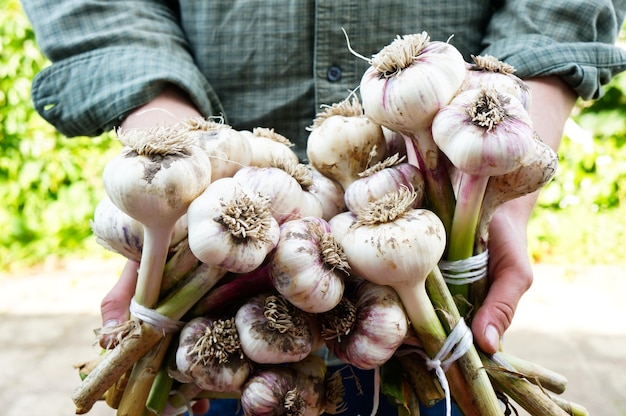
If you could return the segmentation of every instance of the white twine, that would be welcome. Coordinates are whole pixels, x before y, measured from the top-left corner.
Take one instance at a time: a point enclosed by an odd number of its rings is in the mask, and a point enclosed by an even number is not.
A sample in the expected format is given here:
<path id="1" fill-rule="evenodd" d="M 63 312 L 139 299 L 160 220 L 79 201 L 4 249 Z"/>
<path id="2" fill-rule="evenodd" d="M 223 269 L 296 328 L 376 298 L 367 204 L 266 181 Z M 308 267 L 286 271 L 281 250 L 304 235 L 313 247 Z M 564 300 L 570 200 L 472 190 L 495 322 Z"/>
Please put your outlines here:
<path id="1" fill-rule="evenodd" d="M 452 363 L 462 357 L 469 349 L 473 343 L 473 337 L 471 331 L 462 318 L 461 318 L 446 339 L 442 347 L 439 351 L 432 359 L 422 350 L 416 350 L 417 353 L 424 357 L 426 364 L 429 369 L 434 370 L 438 380 L 444 390 L 446 405 L 446 416 L 451 416 L 451 395 L 449 385 L 446 377 L 445 372 Z"/>
<path id="2" fill-rule="evenodd" d="M 133 297 L 130 304 L 130 313 L 137 318 L 151 325 L 164 333 L 174 333 L 179 331 L 184 326 L 184 322 L 172 319 L 158 313 L 154 310 L 138 304 Z"/>
<path id="3" fill-rule="evenodd" d="M 488 250 L 485 250 L 484 252 L 463 260 L 451 261 L 441 260 L 439 263 L 439 267 L 446 283 L 454 285 L 459 285 L 473 283 L 486 277 L 488 269 Z"/>

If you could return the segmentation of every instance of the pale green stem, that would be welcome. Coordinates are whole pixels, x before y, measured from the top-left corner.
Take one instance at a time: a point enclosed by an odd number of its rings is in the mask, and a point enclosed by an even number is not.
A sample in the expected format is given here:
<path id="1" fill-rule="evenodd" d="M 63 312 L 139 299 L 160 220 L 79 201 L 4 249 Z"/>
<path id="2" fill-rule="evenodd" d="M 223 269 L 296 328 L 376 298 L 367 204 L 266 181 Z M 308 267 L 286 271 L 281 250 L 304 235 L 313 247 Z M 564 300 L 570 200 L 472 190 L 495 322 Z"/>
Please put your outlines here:
<path id="1" fill-rule="evenodd" d="M 174 224 L 162 227 L 144 226 L 144 241 L 138 274 L 138 278 L 136 286 L 135 300 L 138 304 L 151 309 L 158 302 L 161 289 L 162 278 L 168 254 L 173 227 Z"/>
<path id="2" fill-rule="evenodd" d="M 468 401 L 479 409 L 480 416 L 491 415 L 500 415 L 501 411 L 497 397 L 486 371 L 483 366 L 477 349 L 473 345 L 457 362 L 461 372 L 468 385 L 473 397 L 455 397 L 460 407 L 463 411 L 462 401 Z M 443 313 L 441 321 L 447 334 L 457 325 L 462 317 L 438 267 L 433 267 L 426 280 L 426 291 L 434 309 Z"/>
<path id="3" fill-rule="evenodd" d="M 450 366 L 446 373 L 452 394 L 460 408 L 467 416 L 499 416 L 501 412 L 497 398 L 475 348 L 471 346 L 466 353 Z M 437 354 L 442 347 L 447 337 L 448 332 L 444 327 L 433 305 L 430 300 L 423 281 L 415 285 L 394 287 L 402 302 L 413 327 L 417 333 L 427 354 L 432 358 Z M 428 278 L 433 274 L 431 271 Z M 436 272 L 439 268 L 435 267 Z"/>
<path id="4" fill-rule="evenodd" d="M 461 174 L 456 203 L 452 222 L 451 233 L 448 249 L 447 260 L 452 261 L 463 260 L 472 257 L 474 253 L 474 244 L 476 231 L 482 204 L 489 177 L 463 173 Z"/>
<path id="5" fill-rule="evenodd" d="M 122 340 L 122 344 L 107 353 L 106 357 L 92 371 L 83 381 L 73 393 L 72 398 L 76 406 L 76 414 L 82 414 L 88 412 L 92 407 L 113 384 L 156 344 L 164 338 L 164 333 L 148 324 L 142 324 L 141 329 Z M 227 271 L 223 269 L 202 264 L 185 279 L 186 283 L 180 285 L 165 299 L 156 308 L 157 313 L 175 320 L 180 320 L 194 304 L 204 296 L 206 292 L 222 278 Z"/>
<path id="6" fill-rule="evenodd" d="M 427 354 L 432 358 L 439 350 L 445 341 L 447 335 L 427 295 L 423 282 L 410 286 L 403 286 L 395 288 L 403 304 L 411 324 L 418 335 Z"/>

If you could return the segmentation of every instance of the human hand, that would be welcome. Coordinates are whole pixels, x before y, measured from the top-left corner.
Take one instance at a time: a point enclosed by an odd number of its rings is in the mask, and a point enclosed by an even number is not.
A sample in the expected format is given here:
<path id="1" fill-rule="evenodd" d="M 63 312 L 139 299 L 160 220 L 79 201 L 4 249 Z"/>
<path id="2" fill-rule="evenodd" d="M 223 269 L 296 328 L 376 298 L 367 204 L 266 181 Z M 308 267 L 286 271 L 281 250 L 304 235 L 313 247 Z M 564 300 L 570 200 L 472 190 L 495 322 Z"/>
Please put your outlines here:
<path id="1" fill-rule="evenodd" d="M 519 215 L 521 209 L 528 208 L 521 206 L 531 201 L 521 199 L 512 201 L 502 205 L 495 213 L 490 225 L 488 248 L 489 248 L 489 267 L 488 274 L 490 281 L 490 287 L 485 300 L 472 319 L 472 330 L 476 342 L 480 349 L 489 354 L 495 353 L 499 348 L 500 339 L 511 323 L 520 298 L 531 286 L 533 279 L 533 272 L 527 252 L 527 221 L 524 217 Z"/>
<path id="2" fill-rule="evenodd" d="M 490 288 L 484 302 L 472 319 L 472 329 L 476 343 L 485 353 L 494 353 L 498 350 L 500 339 L 511 323 L 520 298 L 532 284 L 533 272 L 527 252 L 527 224 L 538 196 L 538 191 L 529 195 L 504 203 L 495 213 L 490 223 L 488 244 L 489 254 L 489 270 Z M 535 131 L 543 141 L 556 151 L 561 141 L 564 125 L 577 98 L 559 77 L 548 77 L 526 80 L 531 90 L 532 104 L 530 113 Z"/>

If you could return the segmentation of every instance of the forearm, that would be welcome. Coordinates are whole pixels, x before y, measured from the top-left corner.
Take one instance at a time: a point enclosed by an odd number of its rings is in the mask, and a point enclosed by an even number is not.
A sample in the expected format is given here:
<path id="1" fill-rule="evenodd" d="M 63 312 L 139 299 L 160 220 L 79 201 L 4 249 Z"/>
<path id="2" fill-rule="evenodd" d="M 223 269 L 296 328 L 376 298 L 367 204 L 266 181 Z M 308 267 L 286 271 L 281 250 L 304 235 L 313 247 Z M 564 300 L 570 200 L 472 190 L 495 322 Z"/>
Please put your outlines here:
<path id="1" fill-rule="evenodd" d="M 570 114 L 577 97 L 575 93 L 558 77 L 551 76 L 525 80 L 531 91 L 532 102 L 530 113 L 534 128 L 541 140 L 557 152 L 562 139 L 564 125 Z M 540 191 L 510 201 L 502 205 L 499 210 L 510 214 L 515 221 L 519 221 L 520 225 L 525 227 L 531 215 Z"/>
<path id="2" fill-rule="evenodd" d="M 162 93 L 149 102 L 133 110 L 122 122 L 120 126 L 122 129 L 137 128 L 147 128 L 159 124 L 172 124 L 187 118 L 200 117 L 200 113 L 186 94 L 175 86 L 168 86 Z"/>

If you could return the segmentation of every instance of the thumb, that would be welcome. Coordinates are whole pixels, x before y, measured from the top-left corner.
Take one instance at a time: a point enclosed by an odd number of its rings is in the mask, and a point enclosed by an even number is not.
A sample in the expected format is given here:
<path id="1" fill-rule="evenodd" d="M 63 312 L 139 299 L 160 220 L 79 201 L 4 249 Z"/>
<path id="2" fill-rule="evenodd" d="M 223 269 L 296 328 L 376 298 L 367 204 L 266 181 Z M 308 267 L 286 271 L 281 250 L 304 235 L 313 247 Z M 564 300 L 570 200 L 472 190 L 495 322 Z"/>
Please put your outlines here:
<path id="1" fill-rule="evenodd" d="M 482 305 L 478 310 L 472 320 L 471 327 L 476 343 L 481 350 L 488 354 L 493 354 L 499 350 L 501 338 L 511 324 L 515 312 L 520 299 L 529 287 L 532 280 L 532 273 L 528 276 L 522 279 L 517 273 L 509 278 L 502 276 L 492 282 L 489 292 Z"/>
<path id="2" fill-rule="evenodd" d="M 129 319 L 129 307 L 131 299 L 134 295 L 137 279 L 137 271 L 139 266 L 138 262 L 129 260 L 126 264 L 117 282 L 110 291 L 106 294 L 101 303 L 101 315 L 103 327 L 111 327 L 123 323 Z M 101 344 L 106 341 L 109 340 L 101 340 Z"/>

